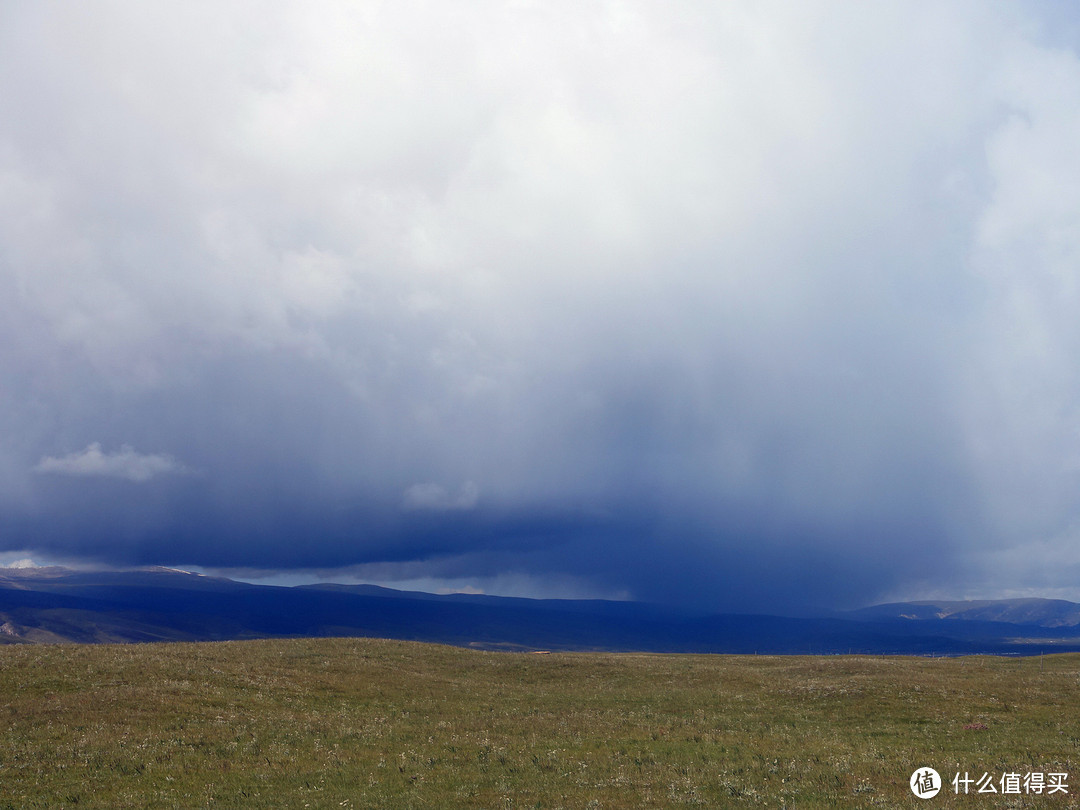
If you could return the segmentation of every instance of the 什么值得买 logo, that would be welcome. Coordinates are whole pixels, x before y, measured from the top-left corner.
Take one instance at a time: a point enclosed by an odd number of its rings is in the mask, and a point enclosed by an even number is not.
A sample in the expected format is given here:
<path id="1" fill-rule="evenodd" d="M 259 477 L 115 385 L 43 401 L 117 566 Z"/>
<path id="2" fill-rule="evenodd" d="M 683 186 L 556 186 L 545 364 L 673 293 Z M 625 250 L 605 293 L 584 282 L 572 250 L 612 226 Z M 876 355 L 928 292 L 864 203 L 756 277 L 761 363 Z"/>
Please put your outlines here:
<path id="1" fill-rule="evenodd" d="M 937 795 L 941 789 L 942 785 L 941 777 L 935 769 L 927 767 L 920 767 L 913 772 L 909 781 L 910 787 L 914 795 L 923 799 L 928 799 Z"/>

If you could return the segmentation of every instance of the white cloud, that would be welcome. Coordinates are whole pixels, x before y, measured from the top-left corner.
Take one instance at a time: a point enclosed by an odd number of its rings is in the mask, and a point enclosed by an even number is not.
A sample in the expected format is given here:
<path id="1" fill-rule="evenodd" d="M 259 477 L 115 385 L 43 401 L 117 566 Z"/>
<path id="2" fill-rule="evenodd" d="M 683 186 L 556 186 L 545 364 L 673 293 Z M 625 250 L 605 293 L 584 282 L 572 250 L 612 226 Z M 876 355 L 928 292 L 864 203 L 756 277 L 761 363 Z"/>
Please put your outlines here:
<path id="1" fill-rule="evenodd" d="M 476 506 L 480 491 L 474 482 L 467 481 L 461 486 L 456 494 L 452 494 L 442 485 L 428 482 L 416 484 L 408 488 L 403 495 L 402 505 L 404 509 L 411 511 L 417 510 L 444 511 L 463 511 L 472 509 Z"/>
<path id="2" fill-rule="evenodd" d="M 168 454 L 141 454 L 128 445 L 123 445 L 120 450 L 112 453 L 103 452 L 100 444 L 95 442 L 87 446 L 83 451 L 71 453 L 61 457 L 45 457 L 33 468 L 37 473 L 87 477 L 120 478 L 139 483 L 145 482 L 162 475 L 187 474 L 187 468 Z"/>

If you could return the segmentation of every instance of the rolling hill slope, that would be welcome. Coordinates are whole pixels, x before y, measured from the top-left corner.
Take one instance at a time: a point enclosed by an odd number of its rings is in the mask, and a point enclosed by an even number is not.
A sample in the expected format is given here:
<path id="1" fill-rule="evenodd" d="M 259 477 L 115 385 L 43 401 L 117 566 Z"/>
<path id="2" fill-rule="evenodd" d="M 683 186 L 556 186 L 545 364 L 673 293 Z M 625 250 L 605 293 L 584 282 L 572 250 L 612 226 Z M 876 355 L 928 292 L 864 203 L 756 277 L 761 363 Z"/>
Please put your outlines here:
<path id="1" fill-rule="evenodd" d="M 436 642 L 490 649 L 534 649 L 730 653 L 783 653 L 1026 654 L 1080 650 L 1080 627 L 1062 623 L 1076 605 L 1062 604 L 951 603 L 952 610 L 944 610 L 944 603 L 879 606 L 839 617 L 803 618 L 745 615 L 698 615 L 663 606 L 595 600 L 538 600 L 457 594 L 446 595 L 406 592 L 371 586 L 328 585 L 289 587 L 255 585 L 168 569 L 85 573 L 47 567 L 43 569 L 0 569 L 0 643 L 192 641 L 282 637 L 358 636 Z"/>

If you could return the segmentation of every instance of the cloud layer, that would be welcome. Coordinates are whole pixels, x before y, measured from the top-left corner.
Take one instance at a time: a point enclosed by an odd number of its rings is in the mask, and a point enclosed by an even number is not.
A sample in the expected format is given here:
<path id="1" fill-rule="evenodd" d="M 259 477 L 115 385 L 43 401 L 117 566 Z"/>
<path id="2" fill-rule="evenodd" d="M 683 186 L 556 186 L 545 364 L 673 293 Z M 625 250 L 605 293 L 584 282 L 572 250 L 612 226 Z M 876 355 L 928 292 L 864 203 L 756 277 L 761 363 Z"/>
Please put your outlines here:
<path id="1" fill-rule="evenodd" d="M 0 186 L 0 381 L 0 550 L 108 562 L 348 574 L 362 578 L 518 584 L 755 610 L 855 604 L 892 595 L 1050 593 L 1075 597 L 1080 454 L 1077 303 L 1080 238 L 1080 63 L 1072 13 L 1045 4 L 921 3 L 530 4 L 490 2 L 452 10 L 441 4 L 200 5 L 8 6 L 0 14 Z"/>
<path id="2" fill-rule="evenodd" d="M 119 478 L 138 483 L 146 482 L 157 476 L 186 473 L 184 466 L 167 454 L 141 454 L 125 444 L 119 451 L 104 454 L 99 443 L 95 442 L 87 446 L 83 451 L 71 453 L 62 457 L 43 457 L 33 469 L 39 473 L 74 476 Z"/>

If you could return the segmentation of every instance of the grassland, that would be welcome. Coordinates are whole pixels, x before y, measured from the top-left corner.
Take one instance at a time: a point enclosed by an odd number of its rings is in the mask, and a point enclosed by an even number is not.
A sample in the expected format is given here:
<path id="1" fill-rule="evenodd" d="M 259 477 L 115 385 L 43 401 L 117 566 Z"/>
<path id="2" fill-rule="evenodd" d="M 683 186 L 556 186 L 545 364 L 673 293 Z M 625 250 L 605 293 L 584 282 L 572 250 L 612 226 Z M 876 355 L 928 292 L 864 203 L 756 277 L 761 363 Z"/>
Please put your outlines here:
<path id="1" fill-rule="evenodd" d="M 954 659 L 497 653 L 356 638 L 187 644 L 0 646 L 0 808 L 82 807 L 545 808 L 731 807 L 1076 807 L 1080 796 L 1080 656 Z M 1071 781 L 1068 795 L 953 796 L 950 786 L 933 800 L 919 801 L 908 790 L 908 776 L 922 764 L 937 768 L 948 782 L 954 772 L 1068 772 Z"/>

